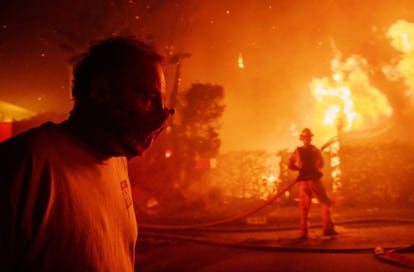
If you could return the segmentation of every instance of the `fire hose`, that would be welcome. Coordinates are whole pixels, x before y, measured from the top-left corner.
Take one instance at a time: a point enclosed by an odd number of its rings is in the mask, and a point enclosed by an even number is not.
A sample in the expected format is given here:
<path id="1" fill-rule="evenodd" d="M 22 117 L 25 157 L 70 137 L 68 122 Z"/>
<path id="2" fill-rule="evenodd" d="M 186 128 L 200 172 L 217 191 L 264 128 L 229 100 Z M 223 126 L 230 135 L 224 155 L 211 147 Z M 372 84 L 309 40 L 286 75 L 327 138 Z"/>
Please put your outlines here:
<path id="1" fill-rule="evenodd" d="M 149 231 L 144 230 L 142 235 L 147 238 L 152 238 L 168 240 L 174 240 L 187 241 L 210 245 L 249 249 L 250 250 L 260 250 L 276 252 L 312 253 L 327 253 L 331 254 L 334 253 L 345 254 L 368 253 L 374 253 L 374 254 L 375 258 L 383 262 L 414 269 L 414 260 L 411 258 L 402 254 L 408 252 L 414 252 L 414 245 L 402 246 L 395 248 L 387 248 L 379 246 L 375 247 L 374 252 L 372 247 L 354 247 L 356 246 L 348 247 L 334 248 L 314 247 L 271 245 L 263 245 L 259 243 L 251 243 L 251 241 L 232 241 L 220 239 L 216 239 L 204 236 L 196 237 L 189 235 L 184 235 L 176 233 L 165 233 Z"/>
<path id="2" fill-rule="evenodd" d="M 383 262 L 392 264 L 408 268 L 414 268 L 414 260 L 409 257 L 401 253 L 414 251 L 414 245 L 404 246 L 400 246 L 396 248 L 388 248 L 376 246 L 373 252 L 373 247 L 353 247 L 327 248 L 304 247 L 280 245 L 279 246 L 258 244 L 250 241 L 226 241 L 222 239 L 216 239 L 204 236 L 195 237 L 194 235 L 185 235 L 177 233 L 170 233 L 160 232 L 156 230 L 184 230 L 215 226 L 233 221 L 247 216 L 256 212 L 270 204 L 293 186 L 296 182 L 292 182 L 285 188 L 272 197 L 262 205 L 242 214 L 225 219 L 211 222 L 188 225 L 160 225 L 144 224 L 140 225 L 140 229 L 141 237 L 171 240 L 176 240 L 187 241 L 204 244 L 215 245 L 239 248 L 243 248 L 251 250 L 261 250 L 279 252 L 324 253 L 337 253 L 344 254 L 367 253 L 374 253 L 375 258 Z M 369 220 L 355 221 L 349 222 L 341 222 L 350 224 L 361 223 L 367 223 Z M 396 220 L 400 223 L 413 223 L 413 221 L 407 220 Z M 380 221 L 391 221 L 382 218 Z"/>
<path id="3" fill-rule="evenodd" d="M 270 198 L 264 203 L 258 207 L 256 207 L 242 214 L 237 215 L 227 218 L 215 221 L 208 222 L 188 225 L 170 225 L 148 224 L 140 224 L 140 229 L 164 230 L 180 230 L 191 229 L 215 226 L 231 222 L 248 216 L 255 213 L 264 208 L 272 203 L 281 196 L 293 186 L 297 182 L 294 180 L 281 190 L 277 192 L 274 196 Z"/>
<path id="4" fill-rule="evenodd" d="M 248 212 L 220 220 L 210 222 L 188 225 L 170 225 L 140 224 L 141 234 L 146 237 L 154 237 L 163 239 L 184 240 L 206 244 L 226 246 L 251 249 L 290 252 L 301 252 L 324 253 L 357 253 L 372 252 L 372 247 L 348 248 L 336 248 L 336 249 L 296 247 L 278 246 L 265 246 L 248 243 L 244 243 L 228 241 L 219 241 L 205 237 L 197 237 L 185 235 L 164 233 L 156 232 L 156 230 L 184 230 L 215 226 L 234 221 L 248 216 L 264 208 L 272 203 L 293 186 L 297 182 L 292 180 L 292 182 L 260 206 L 250 210 Z M 378 259 L 382 261 L 410 268 L 414 268 L 414 260 L 400 253 L 405 252 L 410 252 L 414 251 L 414 245 L 391 249 L 387 249 L 380 246 L 375 247 L 374 252 L 374 256 Z"/>
<path id="5" fill-rule="evenodd" d="M 414 270 L 414 260 L 400 253 L 405 252 L 409 252 L 414 250 L 414 245 L 410 246 L 401 248 L 392 249 L 388 249 L 388 250 L 378 246 L 374 249 L 374 256 L 378 259 L 385 262 L 396 264 L 409 268 L 413 268 Z"/>
<path id="6" fill-rule="evenodd" d="M 367 253 L 372 252 L 372 247 L 361 247 L 357 248 L 353 247 L 347 248 L 319 248 L 279 246 L 269 246 L 257 244 L 253 244 L 244 242 L 226 241 L 205 237 L 197 237 L 175 233 L 161 233 L 156 230 L 184 230 L 215 226 L 234 221 L 241 218 L 246 217 L 260 210 L 269 205 L 273 202 L 293 186 L 297 181 L 293 181 L 287 186 L 272 197 L 267 200 L 264 204 L 245 213 L 220 220 L 210 222 L 188 225 L 166 225 L 144 224 L 140 225 L 140 232 L 142 236 L 149 238 L 153 237 L 159 239 L 163 239 L 189 241 L 198 243 L 224 246 L 260 250 L 287 252 L 332 253 L 339 253 L 343 254 L 356 253 Z M 374 252 L 373 251 L 375 258 L 381 261 L 409 268 L 414 268 L 414 260 L 402 254 L 404 252 L 414 252 L 414 245 L 398 247 L 396 248 L 384 248 L 380 246 L 375 247 Z M 413 223 L 411 220 L 404 223 Z M 354 221 L 347 223 L 355 223 Z"/>

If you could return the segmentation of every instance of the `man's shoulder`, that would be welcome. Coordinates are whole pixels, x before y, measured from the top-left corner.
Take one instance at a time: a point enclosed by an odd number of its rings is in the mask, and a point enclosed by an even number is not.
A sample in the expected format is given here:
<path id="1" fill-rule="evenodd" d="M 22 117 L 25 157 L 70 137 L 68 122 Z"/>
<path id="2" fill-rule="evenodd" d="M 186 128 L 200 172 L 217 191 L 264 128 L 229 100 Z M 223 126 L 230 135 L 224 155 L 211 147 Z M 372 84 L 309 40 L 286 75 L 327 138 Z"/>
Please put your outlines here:
<path id="1" fill-rule="evenodd" d="M 59 141 L 60 136 L 58 136 L 58 125 L 51 123 L 44 123 L 46 124 L 31 128 L 12 137 L 0 143 L 0 167 L 1 171 L 18 171 L 23 163 L 31 163 L 34 157 L 39 163 L 43 161 L 44 158 L 47 158 L 50 152 L 61 152 L 58 150 L 54 151 L 57 145 L 55 143 Z"/>
<path id="2" fill-rule="evenodd" d="M 313 144 L 312 144 L 309 146 L 313 149 L 315 149 L 319 150 L 319 148 Z"/>
<path id="3" fill-rule="evenodd" d="M 39 126 L 27 129 L 27 130 L 16 135 L 0 143 L 0 150 L 8 149 L 11 148 L 15 149 L 28 148 L 34 148 L 40 144 L 45 145 L 54 141 L 58 135 L 62 133 L 61 131 L 60 124 L 56 124 L 51 122 L 46 122 Z"/>

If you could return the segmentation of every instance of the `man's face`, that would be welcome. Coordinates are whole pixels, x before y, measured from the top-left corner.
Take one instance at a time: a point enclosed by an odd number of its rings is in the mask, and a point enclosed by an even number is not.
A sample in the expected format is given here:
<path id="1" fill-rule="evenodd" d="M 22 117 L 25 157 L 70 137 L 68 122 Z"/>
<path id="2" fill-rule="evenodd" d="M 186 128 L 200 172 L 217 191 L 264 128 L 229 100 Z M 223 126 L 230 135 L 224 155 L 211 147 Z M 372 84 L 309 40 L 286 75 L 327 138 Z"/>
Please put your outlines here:
<path id="1" fill-rule="evenodd" d="M 150 147 L 153 141 L 163 128 L 170 113 L 163 104 L 166 86 L 165 85 L 165 77 L 162 68 L 160 64 L 148 64 L 148 67 L 143 71 L 138 67 L 130 66 L 122 75 L 117 87 L 114 88 L 117 94 L 112 101 L 113 105 L 111 111 L 111 122 L 117 129 L 117 135 L 119 142 L 119 147 L 124 154 L 128 157 L 140 156 Z"/>
<path id="2" fill-rule="evenodd" d="M 310 145 L 312 140 L 312 136 L 307 135 L 305 136 L 301 136 L 301 138 L 300 138 L 303 143 L 304 146 L 308 146 Z"/>

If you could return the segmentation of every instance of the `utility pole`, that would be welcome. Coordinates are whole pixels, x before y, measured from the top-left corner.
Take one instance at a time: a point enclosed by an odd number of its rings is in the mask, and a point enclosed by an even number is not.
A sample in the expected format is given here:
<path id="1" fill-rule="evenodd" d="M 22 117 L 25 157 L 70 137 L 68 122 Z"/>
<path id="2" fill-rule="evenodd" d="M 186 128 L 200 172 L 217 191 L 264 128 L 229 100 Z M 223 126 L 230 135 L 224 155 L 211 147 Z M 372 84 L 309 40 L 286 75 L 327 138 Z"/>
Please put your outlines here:
<path id="1" fill-rule="evenodd" d="M 177 97 L 181 81 L 181 64 L 183 59 L 186 58 L 190 57 L 192 55 L 189 53 L 183 53 L 181 54 L 176 54 L 170 57 L 169 62 L 169 63 L 174 64 L 176 65 L 176 69 L 174 81 L 172 90 L 169 99 L 169 103 L 171 108 L 175 108 L 177 104 Z"/>

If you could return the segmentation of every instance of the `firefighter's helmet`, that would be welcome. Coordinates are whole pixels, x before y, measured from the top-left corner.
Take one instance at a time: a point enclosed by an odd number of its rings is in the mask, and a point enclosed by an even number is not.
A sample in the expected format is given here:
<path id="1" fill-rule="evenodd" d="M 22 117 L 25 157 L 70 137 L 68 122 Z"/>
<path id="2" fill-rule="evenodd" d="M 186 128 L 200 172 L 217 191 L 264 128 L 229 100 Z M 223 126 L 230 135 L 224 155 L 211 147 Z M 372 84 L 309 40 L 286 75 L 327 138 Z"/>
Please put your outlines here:
<path id="1" fill-rule="evenodd" d="M 310 137 L 314 136 L 312 132 L 309 128 L 304 128 L 301 133 L 300 136 L 301 139 L 306 137 Z"/>

